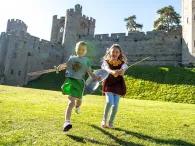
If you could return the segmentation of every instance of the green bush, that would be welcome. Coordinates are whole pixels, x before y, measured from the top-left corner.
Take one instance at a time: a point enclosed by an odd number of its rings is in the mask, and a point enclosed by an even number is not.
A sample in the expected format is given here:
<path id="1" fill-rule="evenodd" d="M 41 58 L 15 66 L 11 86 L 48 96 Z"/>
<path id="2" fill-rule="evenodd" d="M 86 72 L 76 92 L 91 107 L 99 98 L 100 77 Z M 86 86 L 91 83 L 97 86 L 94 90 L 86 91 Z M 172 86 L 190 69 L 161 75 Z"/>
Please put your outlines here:
<path id="1" fill-rule="evenodd" d="M 172 101 L 173 102 L 194 103 L 195 103 L 195 69 L 186 68 L 172 67 L 152 67 L 146 66 L 148 67 L 136 67 L 130 68 L 127 72 L 125 76 L 125 79 L 127 87 L 127 93 L 125 97 L 128 98 L 142 99 L 151 100 Z"/>

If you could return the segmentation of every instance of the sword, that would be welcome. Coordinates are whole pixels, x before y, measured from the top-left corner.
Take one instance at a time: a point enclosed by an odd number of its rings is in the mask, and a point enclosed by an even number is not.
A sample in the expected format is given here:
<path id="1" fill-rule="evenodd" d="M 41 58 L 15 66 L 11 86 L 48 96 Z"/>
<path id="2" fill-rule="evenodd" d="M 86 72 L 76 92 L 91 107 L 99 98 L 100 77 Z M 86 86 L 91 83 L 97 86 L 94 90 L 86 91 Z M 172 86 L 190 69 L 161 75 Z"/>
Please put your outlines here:
<path id="1" fill-rule="evenodd" d="M 129 69 L 129 68 L 138 64 L 150 58 L 151 57 L 147 57 L 143 59 L 134 63 L 130 65 L 129 65 L 127 69 Z"/>
<path id="2" fill-rule="evenodd" d="M 48 73 L 55 72 L 56 72 L 58 75 L 59 71 L 66 69 L 67 65 L 66 67 L 66 64 L 61 64 L 57 66 L 53 66 L 55 67 L 51 69 L 49 69 L 38 71 L 27 73 L 28 76 L 36 76 Z"/>

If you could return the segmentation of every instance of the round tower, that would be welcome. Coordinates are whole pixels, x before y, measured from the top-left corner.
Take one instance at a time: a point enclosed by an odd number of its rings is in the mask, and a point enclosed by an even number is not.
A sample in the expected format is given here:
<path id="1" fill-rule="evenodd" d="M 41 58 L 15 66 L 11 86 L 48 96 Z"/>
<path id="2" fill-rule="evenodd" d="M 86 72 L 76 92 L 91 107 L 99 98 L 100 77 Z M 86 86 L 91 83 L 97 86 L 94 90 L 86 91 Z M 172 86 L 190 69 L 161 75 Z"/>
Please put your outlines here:
<path id="1" fill-rule="evenodd" d="M 184 65 L 187 64 L 191 64 L 191 63 L 195 64 L 195 0 L 182 0 L 182 34 L 183 38 L 182 45 L 182 62 Z"/>
<path id="2" fill-rule="evenodd" d="M 27 33 L 27 26 L 22 20 L 16 19 L 17 20 L 13 19 L 9 19 L 7 23 L 7 27 L 6 32 L 9 33 L 13 33 L 17 35 L 18 35 L 22 34 Z"/>

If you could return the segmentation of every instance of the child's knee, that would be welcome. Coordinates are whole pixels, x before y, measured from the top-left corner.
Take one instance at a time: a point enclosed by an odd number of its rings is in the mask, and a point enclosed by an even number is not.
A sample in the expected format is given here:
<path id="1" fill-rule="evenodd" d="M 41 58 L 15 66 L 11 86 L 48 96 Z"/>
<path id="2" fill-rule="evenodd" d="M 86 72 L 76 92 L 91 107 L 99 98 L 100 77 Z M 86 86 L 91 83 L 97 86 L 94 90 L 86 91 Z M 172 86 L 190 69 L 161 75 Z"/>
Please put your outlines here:
<path id="1" fill-rule="evenodd" d="M 112 106 L 113 110 L 117 111 L 118 108 L 118 104 L 113 104 Z"/>
<path id="2" fill-rule="evenodd" d="M 73 100 L 69 100 L 68 105 L 70 107 L 74 107 L 75 105 L 75 101 Z"/>
<path id="3" fill-rule="evenodd" d="M 106 104 L 110 106 L 114 105 L 113 104 L 113 102 L 109 100 L 105 102 L 107 103 Z"/>

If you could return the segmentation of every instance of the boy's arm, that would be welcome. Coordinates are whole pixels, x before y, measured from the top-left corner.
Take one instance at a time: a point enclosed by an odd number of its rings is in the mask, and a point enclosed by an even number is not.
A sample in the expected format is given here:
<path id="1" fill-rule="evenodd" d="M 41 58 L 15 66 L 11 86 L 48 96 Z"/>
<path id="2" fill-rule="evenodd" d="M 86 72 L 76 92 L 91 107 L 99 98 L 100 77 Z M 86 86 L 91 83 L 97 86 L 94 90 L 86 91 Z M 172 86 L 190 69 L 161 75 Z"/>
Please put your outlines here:
<path id="1" fill-rule="evenodd" d="M 72 61 L 72 56 L 70 56 L 66 63 L 61 64 L 57 67 L 59 71 L 67 69 L 69 66 L 70 68 L 70 65 Z"/>
<path id="2" fill-rule="evenodd" d="M 64 64 L 61 64 L 57 67 L 59 72 L 60 71 L 67 69 L 65 68 L 67 68 L 67 64 L 66 63 L 62 63 Z"/>
<path id="3" fill-rule="evenodd" d="M 91 68 L 90 68 L 87 73 L 88 73 L 89 77 L 90 76 L 95 80 L 101 80 L 101 77 L 97 76 L 93 73 Z"/>

